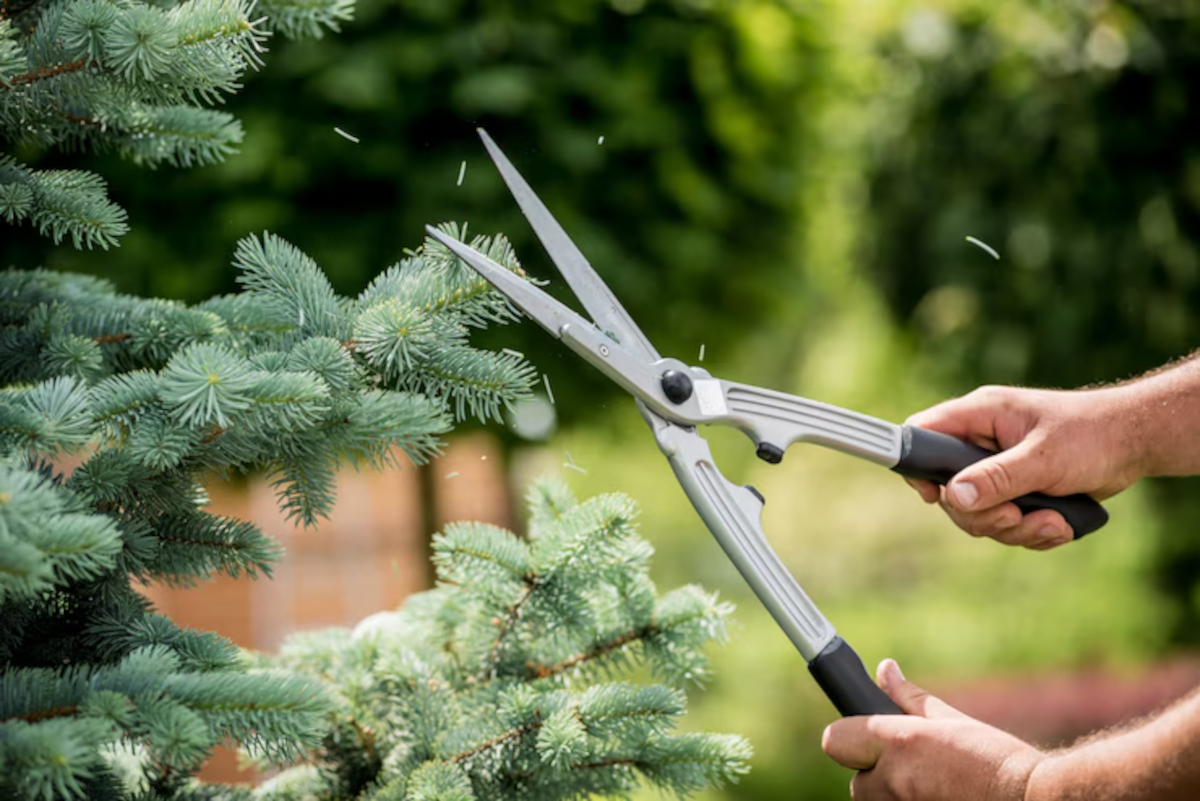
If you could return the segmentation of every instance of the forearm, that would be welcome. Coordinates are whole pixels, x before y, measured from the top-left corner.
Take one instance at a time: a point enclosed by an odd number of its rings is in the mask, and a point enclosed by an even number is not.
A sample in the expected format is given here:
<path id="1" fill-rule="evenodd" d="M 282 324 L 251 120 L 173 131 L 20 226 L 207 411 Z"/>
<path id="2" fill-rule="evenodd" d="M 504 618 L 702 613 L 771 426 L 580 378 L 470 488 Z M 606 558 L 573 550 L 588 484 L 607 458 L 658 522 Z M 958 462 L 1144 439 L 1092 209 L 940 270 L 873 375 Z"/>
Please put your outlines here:
<path id="1" fill-rule="evenodd" d="M 1126 431 L 1132 458 L 1137 464 L 1138 473 L 1147 476 L 1180 476 L 1200 473 L 1200 359 L 1195 355 L 1182 362 L 1110 390 L 1120 394 L 1127 419 Z"/>
<path id="2" fill-rule="evenodd" d="M 1134 730 L 1093 742 L 1047 758 L 1036 767 L 1029 781 L 1024 801 L 1189 801 L 1200 797 L 1200 694 L 1193 693 L 1190 697 L 1148 723 Z"/>

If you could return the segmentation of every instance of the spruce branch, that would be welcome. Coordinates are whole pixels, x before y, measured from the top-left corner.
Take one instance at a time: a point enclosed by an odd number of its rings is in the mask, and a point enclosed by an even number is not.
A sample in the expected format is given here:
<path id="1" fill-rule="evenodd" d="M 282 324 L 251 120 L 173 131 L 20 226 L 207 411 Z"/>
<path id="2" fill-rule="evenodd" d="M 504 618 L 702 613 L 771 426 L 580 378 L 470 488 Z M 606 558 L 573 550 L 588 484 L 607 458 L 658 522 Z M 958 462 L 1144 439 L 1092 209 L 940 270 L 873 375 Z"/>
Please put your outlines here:
<path id="1" fill-rule="evenodd" d="M 253 0 L 188 0 L 165 7 L 143 2 L 114 3 L 103 0 L 62 0 L 28 5 L 0 15 L 0 136 L 11 142 L 31 141 L 51 148 L 111 150 L 137 163 L 153 167 L 163 163 L 185 167 L 214 163 L 234 152 L 243 135 L 240 123 L 229 114 L 205 108 L 238 91 L 245 71 L 262 66 L 265 40 L 273 30 L 289 36 L 319 36 L 352 16 L 353 0 L 284 0 L 273 3 L 267 13 L 279 15 L 272 24 L 254 16 Z M 108 198 L 104 183 L 94 174 L 30 170 L 0 153 L 0 216 L 9 224 L 30 223 L 57 243 L 69 239 L 76 248 L 112 247 L 128 229 L 126 212 Z"/>
<path id="2" fill-rule="evenodd" d="M 626 604 L 632 589 L 648 582 L 646 554 L 630 524 L 636 511 L 628 499 L 610 495 L 577 504 L 560 483 L 535 487 L 530 536 L 526 541 L 494 526 L 456 523 L 435 539 L 435 561 L 441 582 L 437 589 L 411 598 L 399 612 L 376 615 L 354 630 L 293 637 L 286 645 L 280 664 L 318 676 L 333 689 L 345 734 L 327 741 L 322 751 L 323 772 L 303 774 L 305 792 L 348 798 L 412 798 L 419 787 L 437 797 L 560 799 L 631 792 L 643 780 L 680 796 L 735 780 L 747 767 L 749 746 L 738 736 L 676 735 L 671 729 L 684 710 L 685 696 L 680 688 L 596 680 L 636 661 L 615 656 L 635 649 L 653 672 L 675 675 L 661 652 L 674 649 L 689 654 L 678 659 L 694 666 L 702 662 L 705 643 L 722 637 L 729 607 L 693 589 L 665 596 L 643 621 L 641 601 Z M 594 607 L 589 614 L 578 608 L 557 617 L 528 611 L 538 607 Z M 372 734 L 367 739 L 343 721 L 353 721 Z M 568 618 L 589 621 L 585 626 L 563 625 Z M 568 590 L 559 581 L 568 574 L 576 586 Z M 603 662 L 605 670 L 584 669 L 587 664 Z M 544 594 L 561 596 L 547 605 Z"/>
<path id="3" fill-rule="evenodd" d="M 31 170 L 19 164 L 10 156 L 0 155 L 0 213 L 11 223 L 27 221 L 38 227 L 40 233 L 51 236 L 57 243 L 69 237 L 76 248 L 111 247 L 128 230 L 127 215 L 122 209 L 107 199 L 105 183 L 93 174 L 64 170 Z"/>
<path id="4" fill-rule="evenodd" d="M 188 585 L 215 573 L 268 575 L 281 549 L 250 523 L 205 513 L 204 478 L 259 470 L 276 481 L 281 506 L 311 525 L 333 502 L 336 469 L 342 460 L 378 465 L 432 458 L 453 421 L 453 401 L 412 388 L 350 336 L 372 309 L 407 302 L 427 317 L 432 330 L 452 332 L 459 354 L 449 359 L 445 343 L 434 342 L 413 368 L 463 383 L 493 356 L 465 344 L 492 301 L 478 294 L 464 300 L 441 266 L 414 257 L 387 297 L 340 299 L 308 256 L 269 234 L 244 241 L 237 256 L 247 291 L 197 306 L 120 296 L 106 281 L 42 271 L 0 273 L 0 527 L 0 695 L 11 686 L 20 702 L 4 725 L 32 742 L 45 733 L 89 748 L 61 771 L 22 762 L 19 771 L 63 798 L 74 780 L 90 797 L 212 797 L 219 791 L 192 784 L 190 776 L 216 742 L 232 741 L 274 764 L 301 758 L 313 747 L 338 757 L 330 772 L 292 772 L 290 788 L 328 779 L 347 798 L 373 787 L 407 793 L 421 782 L 437 782 L 441 737 L 465 713 L 456 686 L 490 693 L 479 658 L 496 637 L 491 623 L 446 597 L 423 607 L 434 616 L 424 626 L 439 645 L 474 630 L 488 634 L 421 660 L 391 651 L 381 663 L 378 683 L 325 693 L 278 673 L 249 671 L 226 640 L 181 628 L 155 612 L 131 581 Z M 515 572 L 518 590 L 533 571 L 532 550 L 498 529 L 483 536 L 464 526 L 458 556 L 473 552 Z M 516 680 L 536 625 L 549 614 L 547 603 L 528 621 L 515 597 L 492 593 L 488 606 L 513 612 L 498 660 L 513 667 L 495 686 Z M 476 393 L 479 406 L 497 408 L 529 393 L 530 379 Z M 409 694 L 403 712 L 374 714 L 369 706 L 382 686 Z M 83 452 L 83 464 L 66 477 L 46 458 L 71 449 Z M 320 675 L 336 676 L 350 665 L 338 642 Z M 465 729 L 444 742 L 477 742 L 500 733 L 487 726 L 481 737 Z M 40 671 L 37 685 L 15 679 L 20 669 Z M 18 792 L 0 771 L 0 795 Z M 482 563 L 478 560 L 461 573 L 470 582 Z M 0 737 L 0 766 L 13 756 Z M 528 365 L 510 360 L 509 370 L 529 374 Z M 529 587 L 528 603 L 537 604 L 539 585 Z M 399 758 L 400 731 L 408 757 Z"/>
<path id="5" fill-rule="evenodd" d="M 353 18 L 354 6 L 353 0 L 265 0 L 259 3 L 259 7 L 266 15 L 268 28 L 291 38 L 309 37 L 322 38 L 326 30 L 340 32 L 340 23 L 349 21 Z"/>

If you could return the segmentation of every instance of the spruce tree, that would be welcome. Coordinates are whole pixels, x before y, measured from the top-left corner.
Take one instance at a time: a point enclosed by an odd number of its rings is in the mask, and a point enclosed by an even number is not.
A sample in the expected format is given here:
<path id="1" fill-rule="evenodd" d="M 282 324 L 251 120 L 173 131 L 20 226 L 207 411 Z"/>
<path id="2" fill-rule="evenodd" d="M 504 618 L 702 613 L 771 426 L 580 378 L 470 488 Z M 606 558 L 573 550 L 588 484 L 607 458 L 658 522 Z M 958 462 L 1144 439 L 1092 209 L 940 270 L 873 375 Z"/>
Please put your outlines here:
<path id="1" fill-rule="evenodd" d="M 625 796 L 643 780 L 678 796 L 732 781 L 746 770 L 750 746 L 737 736 L 670 731 L 685 705 L 684 686 L 707 678 L 704 645 L 725 639 L 725 623 L 733 607 L 691 585 L 659 597 L 647 571 L 652 549 L 634 530 L 635 505 L 626 497 L 608 494 L 578 504 L 560 481 L 542 481 L 530 490 L 528 536 L 525 540 L 497 527 L 474 523 L 454 524 L 433 540 L 439 587 L 410 598 L 398 612 L 375 615 L 353 630 L 337 629 L 291 636 L 278 659 L 267 660 L 328 682 L 337 721 L 316 763 L 286 771 L 262 786 L 253 797 L 278 801 L 307 799 L 438 800 L 563 799 L 596 795 Z M 637 684 L 613 679 L 639 664 L 663 684 Z"/>
<path id="2" fill-rule="evenodd" d="M 518 355 L 475 350 L 467 340 L 469 329 L 516 318 L 506 301 L 435 242 L 382 273 L 358 298 L 337 297 L 318 267 L 300 251 L 271 235 L 243 239 L 235 257 L 244 291 L 195 306 L 123 296 L 95 278 L 38 271 L 0 273 L 0 643 L 0 798 L 188 798 L 194 772 L 215 744 L 227 740 L 274 761 L 298 758 L 321 740 L 332 702 L 311 680 L 273 670 L 247 670 L 230 642 L 214 634 L 181 629 L 154 611 L 132 583 L 153 580 L 186 586 L 212 574 L 267 576 L 281 549 L 253 525 L 205 512 L 204 478 L 261 469 L 274 480 L 280 502 L 294 517 L 312 524 L 333 502 L 335 469 L 340 460 L 384 466 L 404 457 L 418 464 L 437 452 L 440 435 L 465 416 L 496 417 L 504 405 L 528 393 L 533 371 Z M 475 239 L 499 261 L 519 270 L 504 239 Z M 63 470 L 60 455 L 74 453 L 82 462 L 74 471 Z"/>
<path id="3" fill-rule="evenodd" d="M 37 170 L 20 163 L 12 150 L 20 146 L 33 153 L 47 148 L 111 150 L 144 166 L 191 166 L 213 163 L 234 152 L 244 133 L 234 116 L 210 107 L 238 89 L 247 70 L 260 67 L 268 38 L 274 31 L 288 36 L 320 36 L 351 16 L 354 0 L 165 0 L 149 3 L 125 0 L 5 0 L 0 3 L 0 176 L 0 215 L 8 224 L 31 224 L 57 242 L 67 239 L 77 247 L 111 247 L 128 229 L 126 212 L 108 198 L 104 180 L 92 173 L 69 170 Z"/>
<path id="4" fill-rule="evenodd" d="M 0 799 L 466 798 L 571 797 L 594 793 L 626 794 L 640 776 L 679 794 L 732 779 L 744 770 L 749 748 L 739 738 L 669 732 L 685 701 L 678 684 L 704 676 L 703 643 L 722 638 L 728 607 L 692 587 L 658 598 L 645 570 L 651 549 L 631 532 L 631 502 L 609 497 L 578 505 L 553 484 L 535 491 L 529 541 L 487 526 L 464 524 L 447 531 L 435 545 L 443 585 L 357 632 L 294 638 L 283 660 L 254 659 L 213 633 L 182 629 L 156 612 L 135 585 L 152 580 L 185 587 L 213 575 L 268 577 L 281 548 L 252 524 L 206 511 L 205 482 L 257 470 L 271 477 L 283 508 L 305 524 L 314 525 L 333 503 L 335 467 L 345 461 L 379 466 L 434 457 L 442 434 L 470 415 L 487 420 L 529 392 L 534 372 L 519 354 L 476 349 L 470 331 L 517 318 L 505 300 L 434 241 L 379 275 L 357 298 L 338 297 L 314 261 L 282 239 L 265 234 L 240 241 L 234 257 L 244 291 L 195 305 L 121 295 L 105 280 L 38 270 L 0 272 Z M 350 16 L 350 0 L 0 0 L 0 218 L 79 248 L 113 247 L 129 223 L 96 174 L 28 166 L 46 150 L 106 149 L 145 166 L 196 166 L 224 159 L 243 137 L 238 120 L 212 107 L 260 63 L 270 33 L 319 36 Z M 271 765 L 301 763 L 256 789 L 202 785 L 193 776 L 214 745 L 229 742 Z M 598 681 L 639 659 L 673 687 Z M 521 269 L 504 239 L 475 238 L 472 244 L 517 273 Z"/>

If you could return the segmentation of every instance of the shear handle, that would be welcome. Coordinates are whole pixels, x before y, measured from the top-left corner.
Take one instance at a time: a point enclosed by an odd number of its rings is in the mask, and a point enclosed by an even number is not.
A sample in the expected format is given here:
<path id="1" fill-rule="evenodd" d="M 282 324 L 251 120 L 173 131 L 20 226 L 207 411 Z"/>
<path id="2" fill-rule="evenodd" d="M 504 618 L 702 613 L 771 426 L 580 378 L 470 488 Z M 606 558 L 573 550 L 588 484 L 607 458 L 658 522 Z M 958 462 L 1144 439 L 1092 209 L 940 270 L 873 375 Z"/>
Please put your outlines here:
<path id="1" fill-rule="evenodd" d="M 872 679 L 854 649 L 838 635 L 809 664 L 810 673 L 841 715 L 848 716 L 883 714 L 905 714 Z"/>
<path id="2" fill-rule="evenodd" d="M 902 428 L 901 458 L 892 469 L 904 477 L 928 480 L 945 486 L 962 469 L 995 454 L 993 452 L 948 435 L 905 424 Z M 1013 500 L 1023 514 L 1042 509 L 1051 509 L 1059 512 L 1072 529 L 1076 540 L 1102 527 L 1108 520 L 1108 514 L 1104 507 L 1091 497 L 1081 494 L 1057 497 L 1039 493 L 1031 493 Z"/>

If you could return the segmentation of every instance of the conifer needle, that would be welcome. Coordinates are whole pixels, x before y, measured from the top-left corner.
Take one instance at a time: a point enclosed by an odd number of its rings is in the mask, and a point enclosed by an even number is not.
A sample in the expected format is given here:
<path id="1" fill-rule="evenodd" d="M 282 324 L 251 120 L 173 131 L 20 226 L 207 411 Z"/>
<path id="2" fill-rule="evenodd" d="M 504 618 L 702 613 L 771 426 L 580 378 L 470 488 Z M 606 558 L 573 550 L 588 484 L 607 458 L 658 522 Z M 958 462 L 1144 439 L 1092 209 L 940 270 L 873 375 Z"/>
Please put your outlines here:
<path id="1" fill-rule="evenodd" d="M 994 257 L 994 259 L 999 260 L 1000 256 L 996 250 L 987 244 L 972 236 L 966 236 L 966 241 L 973 243 Z"/>

